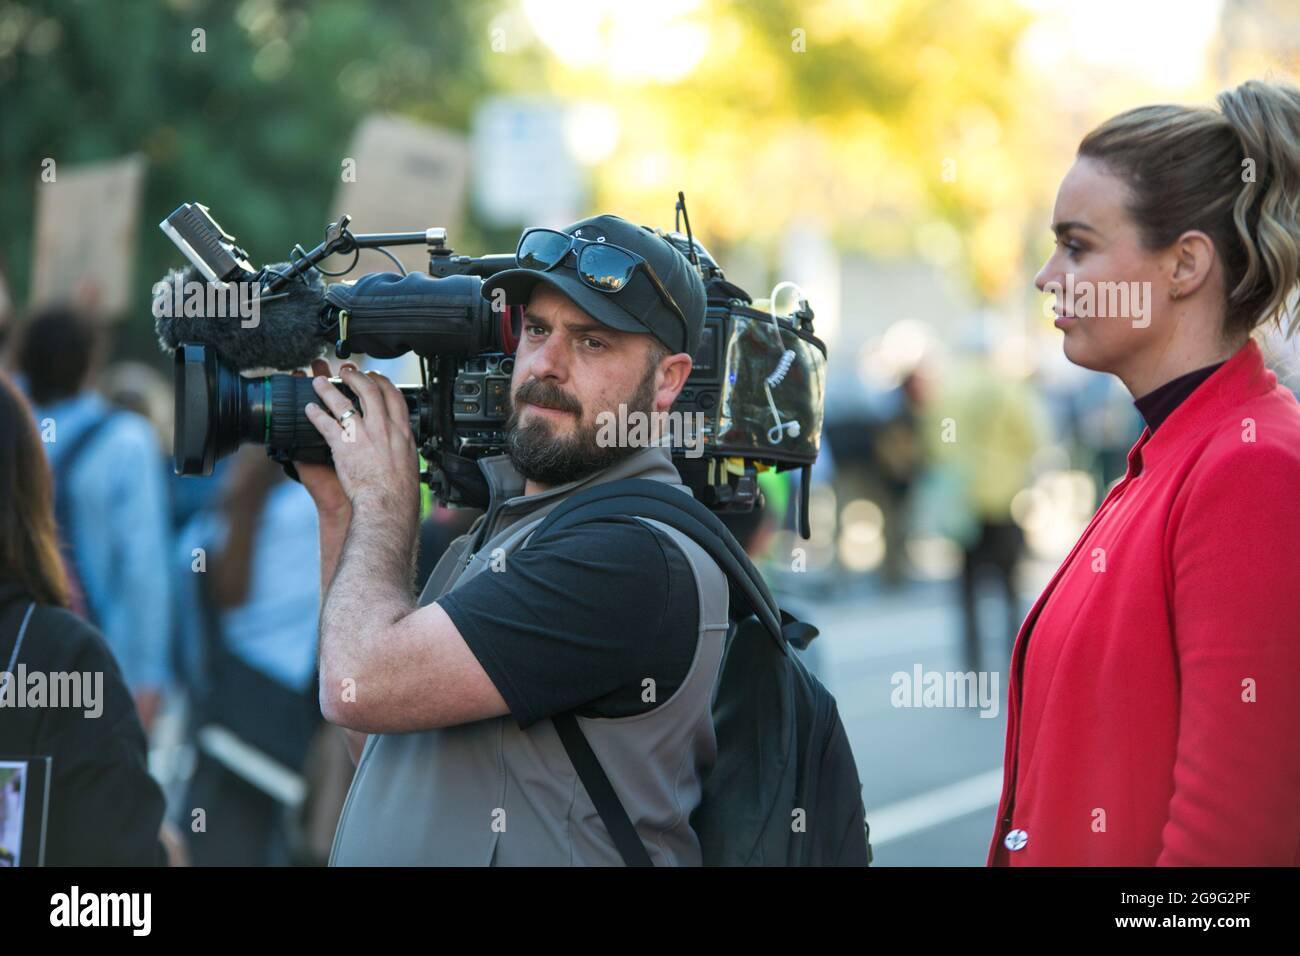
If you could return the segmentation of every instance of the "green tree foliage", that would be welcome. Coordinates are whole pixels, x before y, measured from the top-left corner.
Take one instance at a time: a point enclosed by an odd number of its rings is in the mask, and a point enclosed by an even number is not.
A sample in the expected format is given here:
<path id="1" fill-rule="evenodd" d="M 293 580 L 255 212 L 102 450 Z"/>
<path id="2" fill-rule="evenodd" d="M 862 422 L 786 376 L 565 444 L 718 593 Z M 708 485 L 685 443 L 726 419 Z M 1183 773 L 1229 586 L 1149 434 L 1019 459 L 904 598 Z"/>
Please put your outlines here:
<path id="1" fill-rule="evenodd" d="M 1016 50 L 1031 15 L 1015 0 L 775 0 L 743 3 L 714 0 L 679 18 L 704 34 L 701 59 L 690 73 L 671 83 L 629 80 L 616 87 L 594 75 L 604 69 L 558 64 L 550 81 L 555 88 L 598 90 L 619 107 L 622 133 L 618 151 L 602 171 L 601 202 L 614 200 L 644 221 L 661 221 L 666 197 L 684 186 L 698 227 L 720 243 L 757 242 L 770 248 L 784 241 L 789 224 L 805 217 L 826 226 L 840 247 L 881 255 L 922 256 L 965 277 L 976 296 L 995 297 L 1020 279 L 1022 227 L 1034 197 L 1042 195 L 1044 171 L 1034 161 L 1034 88 L 1017 64 Z"/>
<path id="2" fill-rule="evenodd" d="M 25 301 L 30 274 L 36 186 L 43 157 L 54 157 L 60 168 L 140 151 L 148 162 L 135 274 L 139 314 L 148 316 L 150 286 L 179 257 L 155 224 L 183 200 L 203 201 L 259 262 L 282 259 L 297 241 L 309 247 L 319 240 L 339 178 L 341 157 L 361 116 L 385 109 L 463 130 L 483 89 L 490 4 L 432 4 L 418 0 L 389 0 L 383 4 L 294 0 L 127 2 L 123 0 L 48 0 L 38 3 L 0 2 L 0 198 L 6 224 L 0 236 L 0 263 L 18 303 Z M 131 319 L 121 328 L 122 351 L 149 355 L 150 323 Z M 197 52 L 194 30 L 202 30 L 204 52 Z"/>

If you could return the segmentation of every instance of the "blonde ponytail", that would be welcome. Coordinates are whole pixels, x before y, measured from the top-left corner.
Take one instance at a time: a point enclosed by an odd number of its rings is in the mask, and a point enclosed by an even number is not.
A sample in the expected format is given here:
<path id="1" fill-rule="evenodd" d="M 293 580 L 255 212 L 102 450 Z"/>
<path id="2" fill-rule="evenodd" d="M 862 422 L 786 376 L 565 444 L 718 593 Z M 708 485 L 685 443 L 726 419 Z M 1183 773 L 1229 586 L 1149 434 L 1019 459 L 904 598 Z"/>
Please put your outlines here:
<path id="1" fill-rule="evenodd" d="M 1246 270 L 1229 295 L 1229 304 L 1246 304 L 1257 313 L 1257 322 L 1282 321 L 1300 277 L 1300 91 L 1288 85 L 1251 81 L 1218 96 L 1219 107 L 1240 138 L 1243 149 L 1243 187 L 1233 207 L 1233 223 L 1246 252 Z M 1299 320 L 1293 313 L 1288 334 L 1294 333 Z M 1254 177 L 1245 175 L 1253 167 Z"/>

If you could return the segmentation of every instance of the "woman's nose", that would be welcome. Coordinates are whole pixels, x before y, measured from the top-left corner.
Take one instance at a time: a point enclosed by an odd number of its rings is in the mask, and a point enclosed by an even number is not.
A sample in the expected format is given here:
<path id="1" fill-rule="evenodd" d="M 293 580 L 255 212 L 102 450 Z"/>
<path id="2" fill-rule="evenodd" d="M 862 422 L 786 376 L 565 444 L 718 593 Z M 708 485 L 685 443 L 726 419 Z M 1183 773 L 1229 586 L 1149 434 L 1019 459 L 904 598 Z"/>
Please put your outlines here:
<path id="1" fill-rule="evenodd" d="M 1050 281 L 1055 270 L 1053 265 L 1054 257 L 1049 257 L 1044 263 L 1035 277 L 1034 282 L 1035 287 L 1041 291 L 1046 291 L 1046 285 Z"/>

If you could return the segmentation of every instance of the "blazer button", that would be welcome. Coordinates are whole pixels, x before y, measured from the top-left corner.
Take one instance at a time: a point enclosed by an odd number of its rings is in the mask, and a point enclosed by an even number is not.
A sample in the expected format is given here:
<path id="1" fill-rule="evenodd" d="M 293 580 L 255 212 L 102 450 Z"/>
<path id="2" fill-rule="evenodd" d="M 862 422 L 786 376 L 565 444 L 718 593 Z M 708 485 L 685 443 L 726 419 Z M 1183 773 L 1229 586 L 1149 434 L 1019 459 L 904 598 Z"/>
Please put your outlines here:
<path id="1" fill-rule="evenodd" d="M 1027 845 L 1028 835 L 1024 829 L 1014 829 L 1007 833 L 1004 839 L 1004 844 L 1006 848 L 1012 851 L 1019 851 Z"/>

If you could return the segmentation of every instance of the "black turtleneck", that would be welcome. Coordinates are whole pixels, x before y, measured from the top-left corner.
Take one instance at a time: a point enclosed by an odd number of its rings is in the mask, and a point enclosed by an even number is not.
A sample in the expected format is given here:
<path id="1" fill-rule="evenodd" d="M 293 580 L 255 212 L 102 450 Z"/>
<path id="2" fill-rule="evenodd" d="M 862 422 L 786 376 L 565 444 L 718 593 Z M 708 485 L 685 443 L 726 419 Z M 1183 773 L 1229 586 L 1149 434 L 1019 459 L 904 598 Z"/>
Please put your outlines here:
<path id="1" fill-rule="evenodd" d="M 1145 421 L 1152 434 L 1186 398 L 1224 363 L 1220 362 L 1188 373 L 1178 377 L 1135 400 L 1135 405 Z"/>

